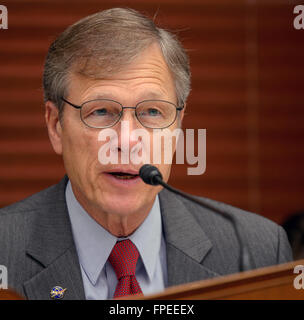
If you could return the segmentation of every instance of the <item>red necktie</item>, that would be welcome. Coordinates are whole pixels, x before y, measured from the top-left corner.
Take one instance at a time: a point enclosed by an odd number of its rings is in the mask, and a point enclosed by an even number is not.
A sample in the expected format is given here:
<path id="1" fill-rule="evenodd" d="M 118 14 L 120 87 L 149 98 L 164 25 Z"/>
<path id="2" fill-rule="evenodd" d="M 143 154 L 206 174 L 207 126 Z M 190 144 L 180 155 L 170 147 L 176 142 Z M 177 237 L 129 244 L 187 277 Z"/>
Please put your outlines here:
<path id="1" fill-rule="evenodd" d="M 139 257 L 139 253 L 135 245 L 131 241 L 127 239 L 127 240 L 118 241 L 115 245 L 109 257 L 109 261 L 113 267 L 117 277 L 118 281 L 114 295 L 114 298 L 127 295 L 142 293 L 140 286 L 135 276 L 136 266 L 137 261 Z"/>

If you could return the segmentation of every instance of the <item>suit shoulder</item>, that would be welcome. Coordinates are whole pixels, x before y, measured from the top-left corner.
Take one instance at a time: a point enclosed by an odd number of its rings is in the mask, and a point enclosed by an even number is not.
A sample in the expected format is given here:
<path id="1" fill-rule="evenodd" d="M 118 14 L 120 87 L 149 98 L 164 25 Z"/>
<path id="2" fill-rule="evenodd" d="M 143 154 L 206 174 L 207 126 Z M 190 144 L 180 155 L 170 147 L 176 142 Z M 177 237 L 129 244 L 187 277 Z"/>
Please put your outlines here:
<path id="1" fill-rule="evenodd" d="M 276 223 L 265 217 L 233 206 L 225 203 L 210 199 L 201 197 L 196 197 L 202 200 L 215 209 L 205 208 L 197 204 L 190 201 L 181 199 L 200 225 L 204 227 L 205 232 L 211 237 L 213 237 L 215 229 L 218 231 L 216 237 L 219 238 L 226 236 L 230 235 L 231 233 L 235 233 L 232 223 L 216 210 L 223 211 L 233 217 L 235 221 L 238 225 L 243 237 L 247 240 L 250 245 L 256 248 L 259 244 L 263 244 L 264 248 L 268 246 L 273 251 L 277 250 L 278 240 L 283 231 L 281 227 Z"/>
<path id="2" fill-rule="evenodd" d="M 264 229 L 273 230 L 277 231 L 278 224 L 265 217 L 255 213 L 247 211 L 225 203 L 207 198 L 194 196 L 198 199 L 200 199 L 214 208 L 214 210 L 205 208 L 199 205 L 188 200 L 183 200 L 185 204 L 197 219 L 201 220 L 205 218 L 206 211 L 215 213 L 214 211 L 218 210 L 226 212 L 234 218 L 236 222 L 245 227 L 252 228 L 258 226 Z M 212 218 L 216 220 L 220 219 L 223 223 L 225 219 L 220 213 L 218 214 L 213 214 Z M 230 224 L 229 220 L 225 221 Z"/>
<path id="3" fill-rule="evenodd" d="M 27 212 L 37 211 L 49 204 L 53 203 L 56 199 L 57 194 L 59 195 L 60 184 L 62 184 L 62 180 L 59 184 L 53 185 L 24 199 L 0 209 L 0 219 L 9 216 L 23 214 Z"/>
<path id="4" fill-rule="evenodd" d="M 292 260 L 291 248 L 285 232 L 281 226 L 267 218 L 257 214 L 240 209 L 231 205 L 210 199 L 196 197 L 202 199 L 205 203 L 209 204 L 214 210 L 207 208 L 201 206 L 188 200 L 180 199 L 192 214 L 211 240 L 219 246 L 226 246 L 227 250 L 236 246 L 236 234 L 231 221 L 223 217 L 222 213 L 214 211 L 220 210 L 232 216 L 239 227 L 241 233 L 241 237 L 248 247 L 255 259 L 255 263 L 256 267 L 260 267 L 290 261 Z"/>

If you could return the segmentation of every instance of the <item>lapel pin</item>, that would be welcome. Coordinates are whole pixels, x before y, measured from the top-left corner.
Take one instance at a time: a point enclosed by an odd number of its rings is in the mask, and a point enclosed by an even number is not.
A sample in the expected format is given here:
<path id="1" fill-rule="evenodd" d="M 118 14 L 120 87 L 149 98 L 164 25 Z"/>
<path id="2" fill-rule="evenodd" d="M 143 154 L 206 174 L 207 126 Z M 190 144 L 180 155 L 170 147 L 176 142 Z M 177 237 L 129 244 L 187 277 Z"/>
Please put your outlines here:
<path id="1" fill-rule="evenodd" d="M 54 286 L 50 292 L 50 297 L 53 299 L 62 299 L 64 296 L 66 289 L 67 291 L 66 287 L 64 290 L 63 288 L 59 286 L 55 286 L 55 288 Z"/>

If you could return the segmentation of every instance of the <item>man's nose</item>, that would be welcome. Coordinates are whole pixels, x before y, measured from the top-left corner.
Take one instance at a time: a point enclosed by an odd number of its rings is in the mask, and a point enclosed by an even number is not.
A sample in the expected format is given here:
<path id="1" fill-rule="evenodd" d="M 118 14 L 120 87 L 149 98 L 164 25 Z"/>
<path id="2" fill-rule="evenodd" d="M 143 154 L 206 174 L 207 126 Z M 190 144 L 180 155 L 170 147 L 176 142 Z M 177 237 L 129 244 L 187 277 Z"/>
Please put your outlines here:
<path id="1" fill-rule="evenodd" d="M 136 118 L 135 113 L 135 109 L 133 108 L 125 108 L 123 111 L 123 115 L 120 120 L 120 124 L 118 127 L 118 135 L 120 139 L 119 140 L 118 146 L 120 150 L 120 151 L 129 153 L 132 148 L 139 141 L 131 140 L 131 133 L 135 130 L 141 127 L 141 125 L 137 119 Z"/>
<path id="2" fill-rule="evenodd" d="M 121 121 L 128 122 L 130 130 L 133 130 L 139 127 L 140 125 L 140 124 L 137 119 L 136 116 L 135 112 L 135 108 L 133 107 L 124 107 L 122 116 L 120 120 Z"/>

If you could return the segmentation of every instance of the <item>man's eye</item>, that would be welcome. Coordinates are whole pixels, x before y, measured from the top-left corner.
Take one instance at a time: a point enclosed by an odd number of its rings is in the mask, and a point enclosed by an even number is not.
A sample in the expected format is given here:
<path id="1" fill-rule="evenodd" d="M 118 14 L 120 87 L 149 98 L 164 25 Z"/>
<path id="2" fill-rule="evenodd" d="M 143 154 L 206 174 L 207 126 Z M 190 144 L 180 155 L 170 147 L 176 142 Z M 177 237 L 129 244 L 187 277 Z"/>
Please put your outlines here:
<path id="1" fill-rule="evenodd" d="M 156 116 L 161 115 L 161 112 L 158 110 L 154 108 L 149 108 L 147 111 L 147 115 L 152 116 Z"/>
<path id="2" fill-rule="evenodd" d="M 109 114 L 108 110 L 105 108 L 100 108 L 102 109 L 97 109 L 92 112 L 92 115 L 97 116 L 104 116 Z"/>

